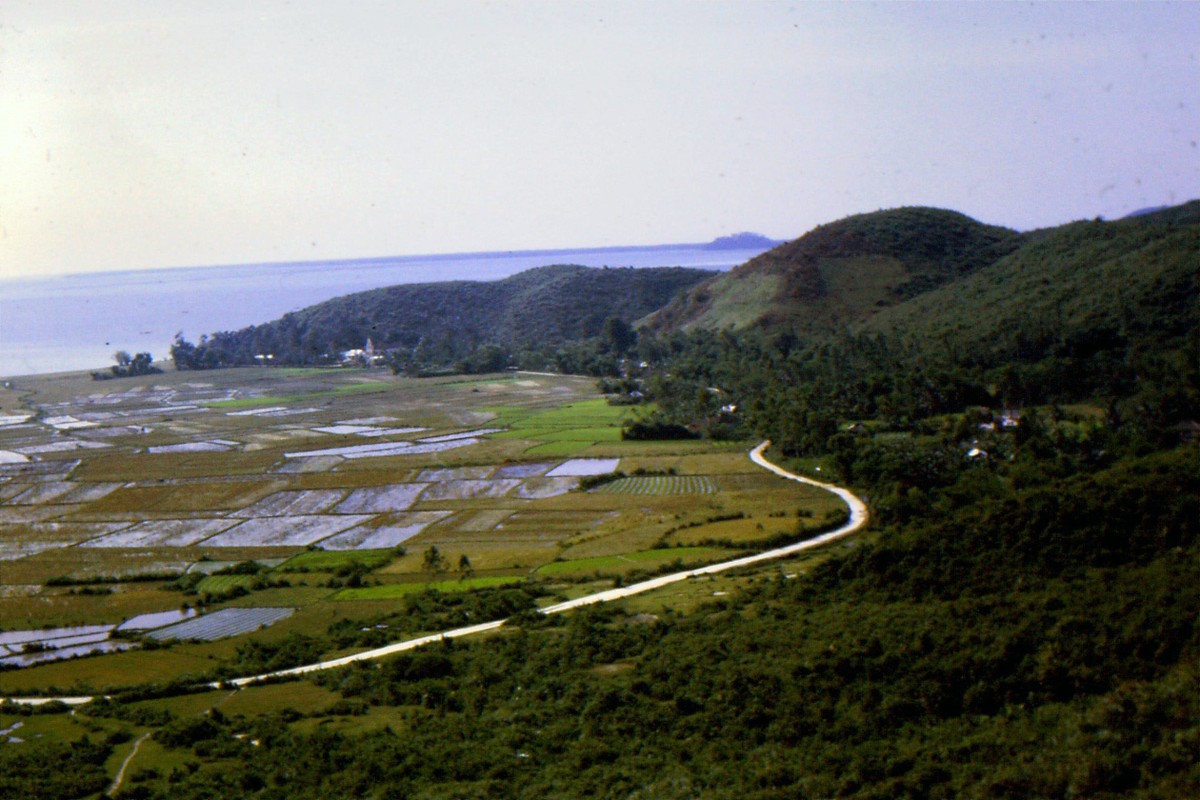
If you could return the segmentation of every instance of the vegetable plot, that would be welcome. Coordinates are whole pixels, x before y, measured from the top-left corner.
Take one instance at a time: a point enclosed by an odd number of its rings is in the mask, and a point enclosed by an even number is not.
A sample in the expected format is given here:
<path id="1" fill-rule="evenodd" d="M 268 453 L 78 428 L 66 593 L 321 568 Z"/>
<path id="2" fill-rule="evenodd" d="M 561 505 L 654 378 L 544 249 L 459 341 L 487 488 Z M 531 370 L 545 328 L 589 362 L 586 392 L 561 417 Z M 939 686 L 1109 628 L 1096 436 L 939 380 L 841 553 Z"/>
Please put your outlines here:
<path id="1" fill-rule="evenodd" d="M 593 489 L 595 493 L 626 495 L 669 495 L 692 494 L 710 494 L 716 491 L 715 484 L 706 476 L 680 475 L 653 475 L 651 476 L 637 476 L 622 478 Z"/>

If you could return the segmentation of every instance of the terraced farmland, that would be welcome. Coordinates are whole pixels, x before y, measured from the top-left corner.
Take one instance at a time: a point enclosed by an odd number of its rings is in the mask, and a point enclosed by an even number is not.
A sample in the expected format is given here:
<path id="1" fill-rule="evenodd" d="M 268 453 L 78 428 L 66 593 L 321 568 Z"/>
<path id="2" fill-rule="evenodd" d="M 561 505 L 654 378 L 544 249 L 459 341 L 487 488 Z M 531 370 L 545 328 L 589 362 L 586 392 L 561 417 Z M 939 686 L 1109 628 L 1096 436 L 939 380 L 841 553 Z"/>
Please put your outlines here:
<path id="1" fill-rule="evenodd" d="M 270 633 L 314 631 L 366 613 L 364 607 L 395 609 L 429 587 L 444 592 L 484 590 L 526 580 L 580 581 L 705 561 L 733 550 L 681 546 L 718 541 L 735 543 L 776 531 L 760 509 L 803 494 L 750 464 L 743 449 L 692 442 L 620 442 L 620 424 L 631 409 L 609 405 L 586 379 L 546 376 L 410 380 L 375 370 L 242 370 L 154 375 L 99 386 L 84 377 L 42 376 L 19 387 L 29 412 L 0 416 L 0 483 L 0 628 L 29 630 L 137 623 L 124 629 L 175 642 L 168 651 L 130 651 L 98 659 L 114 667 L 78 662 L 47 664 L 7 644 L 0 654 L 22 668 L 18 684 L 31 690 L 88 676 L 94 685 L 115 686 L 211 670 L 232 655 L 224 636 L 256 634 L 265 623 L 277 624 Z M 59 641 L 55 656 L 84 654 L 75 647 L 128 651 L 135 641 L 103 635 L 96 641 Z M 577 490 L 582 480 L 621 471 L 645 470 L 587 492 Z M 254 561 L 256 575 L 228 568 Z M 443 562 L 434 569 L 428 560 L 435 547 Z M 15 683 L 7 671 L 0 684 Z"/>

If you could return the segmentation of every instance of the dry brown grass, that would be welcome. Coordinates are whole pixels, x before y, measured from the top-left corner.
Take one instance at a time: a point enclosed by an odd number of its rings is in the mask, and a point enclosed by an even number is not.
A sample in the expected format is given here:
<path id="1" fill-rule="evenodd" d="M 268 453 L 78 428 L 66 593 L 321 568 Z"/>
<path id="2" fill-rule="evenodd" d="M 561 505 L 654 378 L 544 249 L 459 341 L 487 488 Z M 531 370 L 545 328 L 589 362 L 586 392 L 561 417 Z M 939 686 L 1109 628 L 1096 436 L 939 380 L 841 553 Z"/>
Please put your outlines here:
<path id="1" fill-rule="evenodd" d="M 102 515 L 136 513 L 209 512 L 216 510 L 235 510 L 246 506 L 276 491 L 287 488 L 287 483 L 280 481 L 267 481 L 259 479 L 223 482 L 125 487 L 118 489 L 101 499 L 89 504 L 80 513 Z"/>

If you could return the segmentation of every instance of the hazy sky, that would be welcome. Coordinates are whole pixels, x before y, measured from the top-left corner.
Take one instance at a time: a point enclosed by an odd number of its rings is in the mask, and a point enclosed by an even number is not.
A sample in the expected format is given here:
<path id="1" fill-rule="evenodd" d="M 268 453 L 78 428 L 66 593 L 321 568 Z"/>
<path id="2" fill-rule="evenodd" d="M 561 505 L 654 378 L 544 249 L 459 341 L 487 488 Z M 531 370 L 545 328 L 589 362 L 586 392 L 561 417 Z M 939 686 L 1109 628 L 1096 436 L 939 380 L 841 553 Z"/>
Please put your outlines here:
<path id="1" fill-rule="evenodd" d="M 1200 3 L 1036 3 L 584 2 L 268 2 L 4 0 L 0 7 L 0 276 L 137 268 L 466 251 L 691 242 L 746 229 L 786 239 L 848 214 L 915 203 L 952 208 L 988 222 L 1026 229 L 1178 202 L 1200 196 Z"/>

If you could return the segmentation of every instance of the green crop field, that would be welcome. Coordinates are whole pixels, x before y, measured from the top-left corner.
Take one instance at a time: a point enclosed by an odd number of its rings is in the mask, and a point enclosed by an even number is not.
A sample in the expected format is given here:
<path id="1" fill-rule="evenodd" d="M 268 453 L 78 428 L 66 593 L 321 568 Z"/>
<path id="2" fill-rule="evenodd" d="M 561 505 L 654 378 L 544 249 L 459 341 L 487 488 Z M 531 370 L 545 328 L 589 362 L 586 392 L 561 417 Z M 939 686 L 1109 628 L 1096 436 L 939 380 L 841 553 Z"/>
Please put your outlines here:
<path id="1" fill-rule="evenodd" d="M 343 385 L 324 391 L 270 396 L 263 396 L 206 402 L 205 407 L 216 410 L 247 409 L 283 404 L 307 402 L 325 398 L 351 394 L 376 392 L 386 390 L 388 384 L 377 382 Z"/>
<path id="2" fill-rule="evenodd" d="M 564 456 L 577 454 L 597 443 L 620 442 L 622 422 L 633 413 L 629 407 L 613 406 L 601 398 L 573 403 L 549 409 L 500 406 L 486 409 L 496 415 L 493 424 L 508 427 L 506 432 L 491 435 L 496 439 L 524 439 L 541 442 L 525 451 L 528 456 Z"/>
<path id="3" fill-rule="evenodd" d="M 600 486 L 594 489 L 595 493 L 626 495 L 667 495 L 690 494 L 710 494 L 716 491 L 716 485 L 706 476 L 653 475 L 655 476 L 635 476 L 623 478 Z"/>
<path id="4" fill-rule="evenodd" d="M 595 443 L 590 440 L 562 440 L 549 442 L 531 447 L 524 451 L 525 455 L 536 457 L 572 456 L 582 453 Z"/>
<path id="5" fill-rule="evenodd" d="M 299 554 L 289 559 L 280 566 L 280 571 L 298 571 L 303 570 L 319 572 L 330 571 L 358 563 L 371 571 L 391 562 L 398 554 L 393 550 L 375 550 L 329 551 L 315 550 Z"/>
<path id="6" fill-rule="evenodd" d="M 196 585 L 196 592 L 201 593 L 215 594 L 227 592 L 237 587 L 249 587 L 257 578 L 251 575 L 211 575 L 204 578 Z"/>

